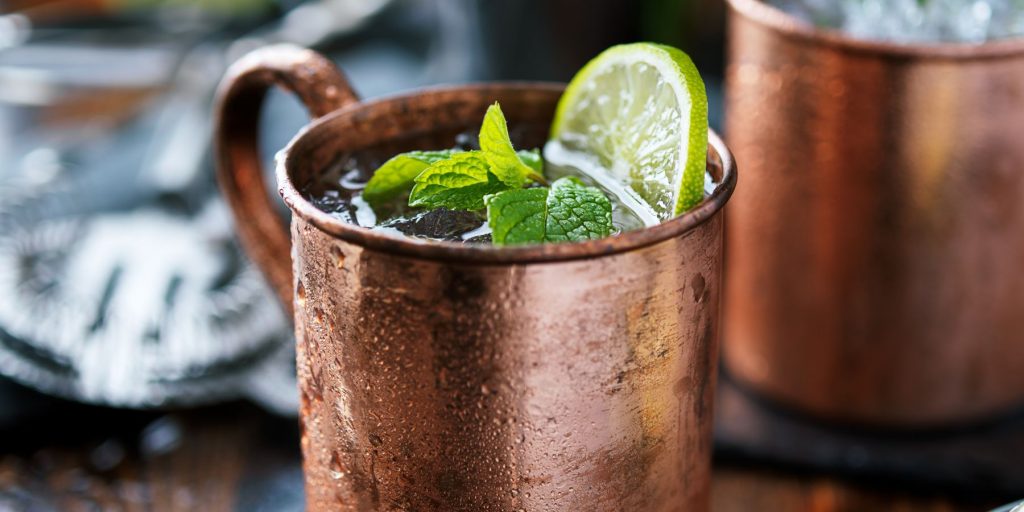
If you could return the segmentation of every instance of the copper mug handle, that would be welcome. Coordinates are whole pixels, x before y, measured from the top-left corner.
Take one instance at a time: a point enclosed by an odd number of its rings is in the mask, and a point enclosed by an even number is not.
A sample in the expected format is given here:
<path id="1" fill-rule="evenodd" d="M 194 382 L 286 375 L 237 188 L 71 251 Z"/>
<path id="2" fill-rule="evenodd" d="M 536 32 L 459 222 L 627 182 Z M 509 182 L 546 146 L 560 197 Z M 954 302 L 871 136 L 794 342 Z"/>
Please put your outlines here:
<path id="1" fill-rule="evenodd" d="M 343 74 L 329 59 L 314 51 L 291 45 L 274 45 L 255 50 L 234 63 L 228 70 L 218 89 L 215 104 L 214 146 L 217 178 L 222 192 L 231 208 L 243 247 L 264 274 L 288 313 L 292 313 L 293 280 L 290 253 L 290 238 L 287 226 L 277 213 L 264 181 L 258 142 L 258 123 L 265 93 L 271 86 L 278 86 L 296 95 L 315 119 L 348 105 L 358 103 L 359 99 Z"/>

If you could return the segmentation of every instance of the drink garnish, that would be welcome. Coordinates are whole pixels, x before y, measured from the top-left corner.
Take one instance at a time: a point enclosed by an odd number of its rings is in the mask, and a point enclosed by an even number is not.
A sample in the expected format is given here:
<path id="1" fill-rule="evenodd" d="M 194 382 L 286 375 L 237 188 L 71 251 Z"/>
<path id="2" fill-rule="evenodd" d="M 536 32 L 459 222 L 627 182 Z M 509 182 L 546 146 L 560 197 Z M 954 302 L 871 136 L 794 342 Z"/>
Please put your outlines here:
<path id="1" fill-rule="evenodd" d="M 445 208 L 451 210 L 483 211 L 486 207 L 488 224 L 492 229 L 492 242 L 496 245 L 586 240 L 608 236 L 612 232 L 611 202 L 599 189 L 586 186 L 576 178 L 560 178 L 549 188 L 543 174 L 543 160 L 538 149 L 515 151 L 509 136 L 506 121 L 499 104 L 488 107 L 479 135 L 480 150 L 470 151 L 451 150 L 407 152 L 393 157 L 376 171 L 364 190 L 363 197 L 371 203 L 392 199 L 408 191 L 408 206 L 423 208 Z"/>
<path id="2" fill-rule="evenodd" d="M 450 158 L 433 163 L 413 179 L 415 183 L 409 197 L 409 206 L 434 208 L 443 207 L 455 210 L 479 210 L 484 208 L 484 196 L 512 188 L 509 184 L 499 179 L 493 171 L 494 167 L 489 164 L 483 151 L 469 151 L 455 154 Z"/>
<path id="3" fill-rule="evenodd" d="M 599 168 L 633 191 L 648 204 L 662 221 L 681 214 L 703 200 L 708 128 L 706 91 L 698 71 L 688 56 L 677 48 L 651 43 L 635 43 L 610 47 L 586 64 L 573 78 L 559 102 L 551 129 L 552 139 L 566 148 L 596 160 Z"/>
<path id="4" fill-rule="evenodd" d="M 408 194 L 408 205 L 415 208 L 469 211 L 486 219 L 494 245 L 581 241 L 606 237 L 616 232 L 613 204 L 602 189 L 611 190 L 620 205 L 625 205 L 648 226 L 681 214 L 703 200 L 707 144 L 707 99 L 701 78 L 690 59 L 679 49 L 651 43 L 637 43 L 611 47 L 592 60 L 573 79 L 558 103 L 545 156 L 561 155 L 586 166 L 577 166 L 588 183 L 569 175 L 549 185 L 544 175 L 545 163 L 538 150 L 516 150 L 511 141 L 506 120 L 498 102 L 489 107 L 479 130 L 479 150 L 414 151 L 394 156 L 378 169 L 366 185 L 362 197 L 373 207 Z M 548 169 L 554 173 L 565 167 L 555 166 Z"/>
<path id="5" fill-rule="evenodd" d="M 408 191 L 415 178 L 428 167 L 436 162 L 451 158 L 458 150 L 439 150 L 437 151 L 414 151 L 400 154 L 388 160 L 377 170 L 363 191 L 363 198 L 368 202 L 377 204 L 394 198 Z"/>
<path id="6" fill-rule="evenodd" d="M 555 181 L 550 188 L 542 187 L 506 191 L 486 197 L 488 223 L 492 230 L 492 242 L 497 245 L 506 245 L 528 243 L 581 241 L 608 237 L 612 230 L 612 204 L 600 189 L 584 185 L 577 177 L 564 177 Z"/>
<path id="7" fill-rule="evenodd" d="M 530 180 L 540 183 L 546 184 L 546 180 L 535 168 L 523 162 L 514 149 L 508 132 L 506 119 L 497 101 L 487 109 L 479 134 L 479 144 L 483 155 L 491 166 L 491 172 L 497 176 L 500 180 L 511 188 L 520 188 Z"/>

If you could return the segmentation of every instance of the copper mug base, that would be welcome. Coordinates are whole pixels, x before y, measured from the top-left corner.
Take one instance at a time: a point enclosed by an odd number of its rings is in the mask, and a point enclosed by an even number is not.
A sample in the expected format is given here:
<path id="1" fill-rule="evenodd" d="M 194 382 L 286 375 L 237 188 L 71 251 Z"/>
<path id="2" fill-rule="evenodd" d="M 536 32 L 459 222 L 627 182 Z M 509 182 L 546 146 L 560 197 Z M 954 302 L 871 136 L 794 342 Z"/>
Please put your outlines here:
<path id="1" fill-rule="evenodd" d="M 321 57 L 308 51 L 279 47 L 259 51 L 234 66 L 219 92 L 217 136 L 219 179 L 234 210 L 244 244 L 295 313 L 307 506 L 309 511 L 567 511 L 706 511 L 709 497 L 712 406 L 718 347 L 718 309 L 722 271 L 722 208 L 734 188 L 736 173 L 728 150 L 712 133 L 708 164 L 720 186 L 694 211 L 655 227 L 592 242 L 501 248 L 394 237 L 347 224 L 315 208 L 298 189 L 344 156 L 373 148 L 397 151 L 451 146 L 457 133 L 477 128 L 488 105 L 499 100 L 521 147 L 542 146 L 562 85 L 490 84 L 434 89 L 360 104 L 339 73 Z M 254 136 L 262 91 L 275 83 L 298 93 L 317 117 L 280 155 L 277 177 L 281 194 L 292 212 L 291 241 L 275 216 L 261 181 Z"/>
<path id="2" fill-rule="evenodd" d="M 745 185 L 730 205 L 723 359 L 731 375 L 763 395 L 807 414 L 834 421 L 884 427 L 927 428 L 989 420 L 1024 404 L 1024 143 L 1024 39 L 979 45 L 896 45 L 852 39 L 806 25 L 757 0 L 729 0 L 729 59 L 727 75 L 727 139 L 745 168 Z"/>

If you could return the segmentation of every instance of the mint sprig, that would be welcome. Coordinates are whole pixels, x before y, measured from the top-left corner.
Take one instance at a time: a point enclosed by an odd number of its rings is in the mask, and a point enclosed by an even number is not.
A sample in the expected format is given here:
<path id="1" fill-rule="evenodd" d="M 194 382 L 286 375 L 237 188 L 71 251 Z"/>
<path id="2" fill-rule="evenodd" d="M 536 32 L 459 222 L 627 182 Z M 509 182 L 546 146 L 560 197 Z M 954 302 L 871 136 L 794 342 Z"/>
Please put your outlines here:
<path id="1" fill-rule="evenodd" d="M 363 197 L 373 205 L 395 198 L 411 188 L 408 205 L 423 207 L 444 207 L 452 209 L 483 209 L 483 196 L 503 190 L 521 188 L 532 180 L 547 184 L 543 177 L 543 161 L 538 150 L 516 151 L 511 143 L 505 118 L 498 103 L 494 103 L 487 110 L 479 135 L 481 150 L 472 152 L 474 157 L 465 157 L 466 151 L 452 150 L 407 152 L 393 157 L 376 170 L 363 191 Z"/>
<path id="2" fill-rule="evenodd" d="M 584 185 L 582 181 L 574 177 L 566 177 L 555 181 L 552 185 L 547 202 L 547 216 L 545 240 L 551 242 L 592 240 L 609 236 L 613 228 L 612 219 L 612 207 L 610 201 L 600 189 Z"/>
<path id="3" fill-rule="evenodd" d="M 506 119 L 499 105 L 496 101 L 487 109 L 479 134 L 479 142 L 482 153 L 491 166 L 491 170 L 500 180 L 511 188 L 520 188 L 530 180 L 545 183 L 543 176 L 531 166 L 524 163 L 514 149 L 508 132 Z"/>
<path id="4" fill-rule="evenodd" d="M 409 195 L 409 205 L 415 207 L 425 207 L 432 208 L 443 207 L 455 210 L 480 210 L 484 208 L 484 196 L 509 189 L 508 185 L 502 182 L 490 171 L 490 167 L 480 151 L 456 153 L 450 158 L 436 162 L 428 167 L 414 178 L 415 185 Z"/>
<path id="5" fill-rule="evenodd" d="M 543 160 L 538 150 L 515 150 L 510 139 L 505 118 L 499 104 L 495 103 L 488 108 L 479 135 L 480 151 L 445 150 L 439 151 L 414 151 L 395 156 L 378 169 L 363 191 L 363 197 L 372 204 L 393 199 L 410 189 L 408 204 L 413 207 L 476 211 L 486 209 L 494 245 L 507 245 L 550 242 L 578 241 L 607 237 L 612 231 L 611 202 L 599 189 L 587 186 L 577 178 L 567 177 L 555 181 L 551 186 L 524 188 L 532 182 L 548 185 L 543 176 Z"/>
<path id="6" fill-rule="evenodd" d="M 611 202 L 599 189 L 586 186 L 578 178 L 566 177 L 555 181 L 550 188 L 535 188 L 505 191 L 486 197 L 488 223 L 492 230 L 492 242 L 496 245 L 509 245 L 531 243 L 579 241 L 602 238 L 610 235 L 613 229 Z"/>
<path id="7" fill-rule="evenodd" d="M 530 188 L 506 191 L 485 197 L 488 223 L 492 231 L 492 242 L 496 245 L 506 245 L 543 242 L 545 237 L 549 188 Z"/>
<path id="8" fill-rule="evenodd" d="M 437 151 L 414 151 L 400 154 L 390 159 L 378 168 L 366 185 L 363 191 L 363 198 L 371 204 L 378 204 L 394 198 L 409 190 L 413 186 L 415 178 L 432 164 L 449 158 L 461 151 L 455 150 L 441 150 Z"/>

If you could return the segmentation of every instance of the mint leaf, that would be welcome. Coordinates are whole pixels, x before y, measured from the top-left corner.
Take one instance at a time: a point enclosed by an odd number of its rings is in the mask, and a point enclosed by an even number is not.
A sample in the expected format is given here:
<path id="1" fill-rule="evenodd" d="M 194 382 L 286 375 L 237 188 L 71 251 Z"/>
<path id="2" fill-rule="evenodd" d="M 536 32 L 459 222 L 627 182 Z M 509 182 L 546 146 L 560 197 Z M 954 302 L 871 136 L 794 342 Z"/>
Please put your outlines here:
<path id="1" fill-rule="evenodd" d="M 563 177 L 553 183 L 547 199 L 547 212 L 545 240 L 551 242 L 592 240 L 609 236 L 612 231 L 612 207 L 610 201 L 601 190 L 584 185 L 577 177 Z"/>
<path id="2" fill-rule="evenodd" d="M 534 149 L 532 150 L 520 150 L 516 152 L 518 157 L 523 164 L 530 168 L 538 174 L 543 175 L 543 161 L 539 149 Z"/>
<path id="3" fill-rule="evenodd" d="M 565 177 L 554 182 L 551 188 L 532 188 L 506 191 L 486 197 L 488 223 L 492 230 L 492 242 L 496 245 L 507 245 L 529 243 L 582 241 L 607 237 L 613 232 L 612 207 L 609 199 L 597 188 L 585 186 L 577 177 Z"/>
<path id="4" fill-rule="evenodd" d="M 414 151 L 400 154 L 390 159 L 376 170 L 363 191 L 363 198 L 371 204 L 383 202 L 394 198 L 410 189 L 413 185 L 415 177 L 432 164 L 449 158 L 459 151 L 455 150 L 441 150 L 439 151 Z"/>
<path id="5" fill-rule="evenodd" d="M 530 180 L 543 181 L 540 170 L 524 163 L 514 149 L 509 136 L 506 120 L 497 101 L 488 108 L 479 134 L 479 142 L 482 153 L 491 166 L 491 170 L 500 180 L 511 188 L 520 188 Z"/>
<path id="6" fill-rule="evenodd" d="M 443 207 L 455 210 L 479 210 L 485 208 L 484 197 L 504 190 L 521 188 L 532 179 L 546 184 L 542 175 L 543 163 L 539 150 L 516 152 L 511 143 L 505 118 L 496 102 L 488 110 L 480 131 L 481 150 L 469 152 L 453 150 L 408 152 L 393 157 L 378 169 L 363 190 L 363 198 L 372 204 L 377 204 L 395 197 L 410 189 L 409 205 L 414 207 L 433 208 Z"/>
<path id="7" fill-rule="evenodd" d="M 479 151 L 454 153 L 450 158 L 433 163 L 414 178 L 415 185 L 410 193 L 409 206 L 433 208 L 443 207 L 455 210 L 479 210 L 484 208 L 484 196 L 510 188 L 489 171 L 490 166 Z"/>
<path id="8" fill-rule="evenodd" d="M 530 188 L 506 191 L 485 197 L 487 211 L 488 223 L 492 231 L 492 242 L 496 245 L 505 245 L 544 242 L 545 224 L 547 216 L 546 202 L 549 192 L 548 188 Z"/>

